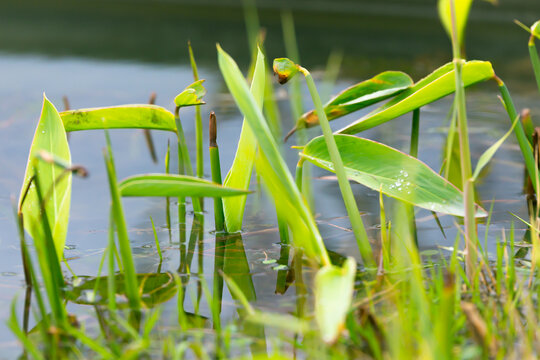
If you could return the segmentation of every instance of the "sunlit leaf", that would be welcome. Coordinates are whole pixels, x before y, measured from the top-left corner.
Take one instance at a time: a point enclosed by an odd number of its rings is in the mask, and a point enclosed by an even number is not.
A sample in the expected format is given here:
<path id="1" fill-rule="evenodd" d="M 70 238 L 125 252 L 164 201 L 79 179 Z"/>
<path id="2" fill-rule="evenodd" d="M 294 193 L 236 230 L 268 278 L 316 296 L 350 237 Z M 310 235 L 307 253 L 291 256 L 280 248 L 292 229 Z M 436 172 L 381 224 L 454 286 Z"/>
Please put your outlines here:
<path id="1" fill-rule="evenodd" d="M 387 195 L 406 202 L 432 211 L 445 213 L 458 216 L 464 216 L 464 210 L 463 195 L 458 189 L 419 160 L 397 150 L 377 142 L 370 140 L 348 135 L 335 135 L 335 139 L 342 157 L 348 178 Z M 318 166 L 330 171 L 335 171 L 323 137 L 317 137 L 310 142 L 299 155 Z M 476 216 L 487 216 L 483 209 L 479 208 Z"/>
<path id="2" fill-rule="evenodd" d="M 171 112 L 161 107 L 155 105 L 141 104 L 133 104 L 119 106 L 83 109 L 66 111 L 60 113 L 66 132 L 75 131 L 101 129 L 138 128 L 160 130 L 176 132 L 176 128 L 174 116 Z"/>
<path id="3" fill-rule="evenodd" d="M 242 195 L 249 193 L 249 191 L 225 187 L 207 180 L 190 176 L 170 174 L 146 174 L 142 175 L 138 175 L 126 178 L 119 183 L 119 189 L 122 196 L 127 197 L 131 196 L 162 197 L 180 197 L 184 196 L 199 197 L 220 197 Z"/>
<path id="4" fill-rule="evenodd" d="M 531 27 L 531 32 L 536 38 L 540 39 L 540 21 L 536 21 Z"/>
<path id="5" fill-rule="evenodd" d="M 248 122 L 244 119 L 236 153 L 233 163 L 224 181 L 224 186 L 247 190 L 249 188 L 257 147 L 257 141 L 249 126 Z M 228 232 L 236 232 L 241 230 L 247 196 L 239 196 L 223 199 L 223 204 L 226 224 Z M 250 90 L 260 108 L 264 99 L 265 81 L 265 70 L 264 57 L 258 55 L 256 63 Z"/>
<path id="6" fill-rule="evenodd" d="M 334 343 L 337 339 L 344 327 L 345 319 L 351 305 L 354 287 L 354 282 L 356 271 L 356 261 L 350 256 L 345 262 L 342 267 L 331 265 L 324 266 L 318 271 L 315 277 L 315 316 L 322 339 L 325 343 Z"/>
<path id="7" fill-rule="evenodd" d="M 326 103 L 324 109 L 329 121 L 346 115 L 393 96 L 413 85 L 412 79 L 406 73 L 395 71 L 387 71 L 377 75 L 374 77 L 354 85 L 344 90 Z M 309 127 L 316 125 L 319 121 L 315 111 L 312 110 L 302 115 L 299 123 Z"/>
<path id="8" fill-rule="evenodd" d="M 456 33 L 459 46 L 463 43 L 463 38 L 471 5 L 473 0 L 439 0 L 438 5 L 439 17 L 447 33 L 452 40 L 453 34 L 452 27 L 453 29 L 452 13 L 454 13 L 456 22 L 457 29 Z M 454 5 L 455 12 L 453 12 L 451 8 L 452 4 Z"/>
<path id="9" fill-rule="evenodd" d="M 336 132 L 347 134 L 354 134 L 374 127 L 412 111 L 435 101 L 454 92 L 455 90 L 455 80 L 453 63 L 448 63 L 418 82 L 412 87 L 406 90 L 385 104 L 366 115 L 360 119 Z M 490 62 L 480 61 L 469 61 L 464 63 L 462 71 L 464 87 L 472 85 L 476 83 L 488 80 L 494 78 L 494 72 Z"/>
<path id="10" fill-rule="evenodd" d="M 60 179 L 58 178 L 64 170 L 51 163 L 41 161 L 36 164 L 38 171 L 40 186 L 45 202 L 45 210 L 52 232 L 55 248 L 59 259 L 63 258 L 63 251 L 68 227 L 71 193 L 72 175 L 69 171 Z M 33 165 L 34 158 L 40 151 L 44 151 L 61 160 L 68 166 L 71 162 L 70 151 L 62 121 L 54 105 L 44 96 L 42 111 L 30 150 L 19 205 L 30 180 L 34 176 Z M 25 228 L 35 241 L 43 239 L 40 205 L 34 184 L 32 184 L 22 205 L 22 210 Z"/>
<path id="11" fill-rule="evenodd" d="M 241 112 L 245 117 L 259 144 L 261 156 L 257 157 L 257 169 L 271 193 L 280 212 L 286 219 L 293 232 L 293 237 L 297 246 L 305 248 L 307 255 L 325 263 L 329 262 L 322 238 L 317 228 L 313 217 L 306 205 L 302 196 L 297 188 L 265 119 L 241 72 L 233 59 L 218 46 L 218 58 L 219 66 L 228 88 Z M 264 57 L 259 50 L 258 57 Z"/>
<path id="12" fill-rule="evenodd" d="M 206 80 L 202 79 L 193 83 L 184 89 L 181 93 L 176 96 L 174 100 L 176 106 L 181 107 L 189 106 L 198 105 L 204 104 L 204 101 L 201 100 L 206 93 L 206 89 L 201 84 Z"/>

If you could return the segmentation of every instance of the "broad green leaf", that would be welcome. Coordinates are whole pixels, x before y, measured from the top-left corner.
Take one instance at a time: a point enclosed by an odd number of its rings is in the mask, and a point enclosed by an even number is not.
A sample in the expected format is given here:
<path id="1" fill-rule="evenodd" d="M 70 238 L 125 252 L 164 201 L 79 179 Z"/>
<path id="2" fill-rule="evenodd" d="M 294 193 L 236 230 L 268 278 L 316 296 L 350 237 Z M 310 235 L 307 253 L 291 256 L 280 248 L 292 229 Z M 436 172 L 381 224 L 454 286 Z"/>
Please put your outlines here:
<path id="1" fill-rule="evenodd" d="M 335 135 L 335 139 L 342 157 L 348 178 L 387 195 L 406 202 L 432 211 L 445 213 L 457 216 L 464 216 L 464 210 L 463 195 L 458 189 L 419 160 L 397 150 L 377 142 L 370 140 L 348 135 Z M 317 137 L 310 142 L 299 155 L 318 166 L 330 171 L 335 171 L 323 137 Z M 479 208 L 476 216 L 487 216 L 483 209 Z"/>
<path id="2" fill-rule="evenodd" d="M 126 105 L 109 107 L 84 109 L 65 111 L 60 113 L 66 132 L 75 131 L 100 129 L 137 128 L 172 131 L 176 133 L 176 128 L 174 116 L 171 112 L 159 106 L 144 104 L 135 104 L 131 105 Z"/>
<path id="3" fill-rule="evenodd" d="M 146 174 L 142 175 L 138 175 L 126 178 L 119 183 L 120 195 L 126 197 L 130 196 L 169 197 L 181 197 L 185 196 L 196 197 L 220 197 L 242 195 L 249 193 L 248 191 L 226 187 L 217 184 L 207 180 L 190 176 L 170 174 Z"/>
<path id="4" fill-rule="evenodd" d="M 353 294 L 356 269 L 356 263 L 353 257 L 349 257 L 345 262 L 342 267 L 331 265 L 324 266 L 318 271 L 315 277 L 315 316 L 322 339 L 325 343 L 334 343 L 338 338 L 344 327 L 345 319 L 351 305 Z"/>
<path id="5" fill-rule="evenodd" d="M 330 121 L 364 108 L 380 101 L 387 99 L 412 86 L 414 81 L 405 73 L 396 71 L 387 71 L 377 75 L 370 79 L 364 81 L 345 89 L 325 104 L 324 109 L 328 119 Z M 299 124 L 309 127 L 317 125 L 319 122 L 318 117 L 314 110 L 312 110 L 302 115 L 299 120 Z"/>
<path id="6" fill-rule="evenodd" d="M 72 176 L 70 172 L 55 184 L 63 169 L 50 163 L 39 161 L 37 165 L 39 180 L 42 193 L 46 202 L 45 210 L 52 232 L 55 248 L 59 259 L 63 259 L 63 251 L 68 227 L 71 192 Z M 60 116 L 53 104 L 44 96 L 42 111 L 31 146 L 19 203 L 19 207 L 24 192 L 34 174 L 33 167 L 34 159 L 40 151 L 45 151 L 57 158 L 63 160 L 65 164 L 71 164 L 71 157 L 66 135 Z M 41 223 L 40 206 L 34 184 L 32 184 L 22 206 L 25 228 L 35 241 L 43 240 L 43 233 Z"/>
<path id="7" fill-rule="evenodd" d="M 174 101 L 177 107 L 181 107 L 206 104 L 202 99 L 206 93 L 206 89 L 201 84 L 206 80 L 202 79 L 197 81 L 196 81 L 187 87 L 179 94 L 175 97 Z"/>
<path id="8" fill-rule="evenodd" d="M 313 217 L 306 205 L 302 196 L 297 188 L 265 119 L 241 72 L 233 59 L 218 46 L 218 60 L 221 72 L 229 89 L 239 108 L 245 117 L 260 147 L 260 154 L 257 158 L 257 170 L 272 194 L 279 212 L 286 207 L 288 211 L 282 212 L 293 232 L 293 236 L 297 246 L 305 248 L 307 255 L 324 263 L 330 263 L 320 234 L 317 228 Z M 263 54 L 259 51 L 258 56 L 264 59 Z"/>
<path id="9" fill-rule="evenodd" d="M 454 92 L 455 90 L 455 80 L 453 63 L 448 63 L 418 82 L 412 87 L 406 90 L 385 104 L 349 125 L 337 131 L 337 133 L 350 134 L 354 134 L 374 127 L 412 111 L 435 101 Z M 490 62 L 480 61 L 469 61 L 464 64 L 462 69 L 463 81 L 465 87 L 494 78 L 494 72 Z"/>
<path id="10" fill-rule="evenodd" d="M 457 40 L 460 48 L 463 43 L 463 38 L 471 5 L 473 0 L 439 0 L 438 5 L 439 17 L 450 39 L 453 39 L 453 26 L 451 6 L 454 5 L 455 11 L 457 31 Z"/>
<path id="11" fill-rule="evenodd" d="M 472 177 L 475 182 L 481 171 L 489 162 L 496 152 L 508 137 L 512 133 L 514 128 L 519 120 L 520 117 L 516 118 L 511 127 L 500 139 L 491 146 L 479 157 L 474 173 Z"/>
<path id="12" fill-rule="evenodd" d="M 244 119 L 236 153 L 233 163 L 224 181 L 224 186 L 247 190 L 249 187 L 254 163 L 257 149 L 257 141 L 249 126 L 248 122 Z M 227 229 L 230 233 L 242 230 L 241 229 L 247 196 L 239 196 L 223 199 L 223 204 Z M 260 109 L 264 100 L 265 80 L 265 70 L 264 57 L 257 57 L 257 59 L 250 91 L 253 95 Z"/>

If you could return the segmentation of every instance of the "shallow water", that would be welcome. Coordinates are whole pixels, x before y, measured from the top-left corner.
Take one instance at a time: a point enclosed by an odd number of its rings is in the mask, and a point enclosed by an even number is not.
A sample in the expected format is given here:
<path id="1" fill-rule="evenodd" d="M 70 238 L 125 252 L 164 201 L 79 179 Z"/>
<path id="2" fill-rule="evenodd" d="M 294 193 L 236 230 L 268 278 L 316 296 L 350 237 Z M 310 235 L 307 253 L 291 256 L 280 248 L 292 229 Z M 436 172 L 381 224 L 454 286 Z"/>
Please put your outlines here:
<path id="1" fill-rule="evenodd" d="M 157 91 L 157 104 L 171 109 L 173 97 L 192 81 L 191 70 L 186 63 L 175 65 L 135 60 L 104 59 L 100 56 L 66 56 L 33 49 L 29 53 L 0 45 L 1 86 L 0 93 L 0 214 L 0 322 L 7 320 L 10 304 L 17 295 L 17 303 L 21 305 L 24 293 L 21 261 L 11 199 L 18 196 L 25 168 L 28 151 L 39 114 L 43 91 L 58 108 L 62 109 L 62 96 L 68 95 L 72 109 L 77 108 L 147 102 L 151 91 Z M 125 199 L 124 204 L 137 270 L 142 273 L 173 271 L 191 269 L 188 292 L 196 295 L 199 278 L 204 277 L 210 285 L 213 280 L 214 256 L 216 247 L 213 229 L 212 201 L 207 199 L 203 235 L 190 237 L 192 214 L 188 215 L 186 239 L 182 243 L 176 218 L 175 203 L 171 204 L 173 224 L 171 235 L 166 227 L 164 199 Z M 94 276 L 107 241 L 109 195 L 101 150 L 105 143 L 103 131 L 72 133 L 70 141 L 73 162 L 84 165 L 91 172 L 88 179 L 74 179 L 70 225 L 65 254 L 75 274 Z M 261 191 L 249 196 L 242 244 L 232 241 L 227 245 L 226 260 L 244 270 L 248 267 L 256 294 L 255 306 L 262 309 L 286 312 L 294 310 L 296 289 L 292 286 L 282 295 L 276 294 L 277 264 L 267 260 L 280 258 L 279 236 L 271 204 Z M 522 189 L 523 177 L 522 158 L 515 140 L 511 136 L 494 158 L 477 188 L 487 210 L 494 200 L 492 222 L 488 236 L 488 248 L 492 250 L 503 229 L 508 229 L 513 218 L 520 236 L 525 226 L 511 216 L 510 211 L 526 219 L 527 211 Z M 205 124 L 209 111 L 215 111 L 218 118 L 218 140 L 224 174 L 232 162 L 242 119 L 229 96 L 213 58 L 201 60 L 200 74 L 208 91 L 202 111 Z M 330 250 L 342 255 L 359 257 L 356 243 L 351 235 L 336 180 L 324 178 L 329 173 L 314 169 L 317 219 L 326 244 Z M 467 92 L 472 151 L 474 162 L 481 153 L 508 130 L 510 123 L 497 97 L 495 84 L 482 84 Z M 148 172 L 163 172 L 167 139 L 174 145 L 174 135 L 152 131 L 159 159 L 159 164 L 153 164 L 147 150 L 142 132 L 137 130 L 111 130 L 118 177 Z M 445 120 L 451 101 L 449 97 L 422 109 L 419 158 L 438 172 L 440 165 L 447 124 Z M 419 245 L 423 251 L 453 245 L 456 232 L 455 219 L 449 216 L 440 216 L 446 235 L 445 239 L 428 210 L 417 210 Z M 530 75 L 525 79 L 520 75 L 527 73 L 526 57 L 517 57 L 512 64 L 520 64 L 520 69 L 507 70 L 514 100 L 518 108 L 531 107 L 533 117 L 540 114 L 538 96 Z M 402 150 L 408 149 L 410 119 L 409 115 L 361 134 Z M 379 210 L 377 193 L 355 184 L 353 188 L 373 242 L 377 242 Z M 19 353 L 18 345 L 5 325 L 0 325 L 0 358 L 15 358 Z M 346 63 L 334 92 L 363 79 L 352 75 L 357 72 Z M 421 59 L 404 62 L 403 68 L 414 69 L 415 79 L 434 68 Z M 292 125 L 283 88 L 276 88 L 285 130 Z M 181 114 L 187 139 L 194 139 L 193 109 L 182 109 Z M 225 286 L 222 317 L 226 319 L 237 317 L 235 304 Z M 155 220 L 165 260 L 160 266 L 151 230 L 150 215 Z M 86 319 L 92 308 L 69 303 L 68 309 Z M 296 152 L 286 146 L 286 158 L 292 170 L 296 162 Z M 176 314 L 176 302 L 173 298 L 164 305 L 164 313 Z M 192 312 L 196 302 L 196 296 L 186 296 L 185 311 Z M 332 124 L 336 129 L 361 114 L 355 114 Z M 201 304 L 201 315 L 210 317 L 204 299 Z M 205 174 L 210 175 L 208 157 L 205 151 Z M 311 106 L 306 90 L 303 97 L 307 106 Z M 381 64 L 373 63 L 368 68 L 379 68 Z M 315 136 L 319 130 L 314 128 L 310 133 Z M 480 236 L 486 228 L 480 225 Z M 254 191 L 260 188 L 253 182 Z M 173 154 L 172 164 L 177 164 Z"/>

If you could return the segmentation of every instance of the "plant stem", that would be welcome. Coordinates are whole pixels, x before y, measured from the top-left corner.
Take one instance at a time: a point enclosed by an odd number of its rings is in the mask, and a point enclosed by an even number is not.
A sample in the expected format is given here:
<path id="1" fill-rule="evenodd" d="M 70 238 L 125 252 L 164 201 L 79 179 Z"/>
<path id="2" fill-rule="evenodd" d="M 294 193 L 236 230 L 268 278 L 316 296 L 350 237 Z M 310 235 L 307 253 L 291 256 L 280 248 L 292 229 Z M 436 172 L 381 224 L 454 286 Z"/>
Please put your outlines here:
<path id="1" fill-rule="evenodd" d="M 539 90 L 540 92 L 540 61 L 537 50 L 535 44 L 535 36 L 531 34 L 528 45 L 531 62 L 535 76 L 537 84 Z"/>
<path id="2" fill-rule="evenodd" d="M 521 122 L 517 122 L 514 129 L 519 146 L 522 153 L 529 176 L 533 180 L 532 183 L 536 193 L 537 189 L 537 185 L 534 179 L 535 179 L 536 167 L 533 153 L 531 145 L 527 138 L 522 125 Z M 513 122 L 518 116 L 516 109 L 509 92 L 504 82 L 499 77 L 494 77 L 498 84 L 502 99 L 511 122 Z"/>
<path id="3" fill-rule="evenodd" d="M 201 114 L 200 106 L 195 106 L 195 121 L 196 143 L 196 171 L 197 177 L 202 178 L 204 177 L 204 168 L 203 145 L 203 128 Z M 199 79 L 197 64 L 196 64 L 191 43 L 192 42 L 188 41 L 188 47 L 191 67 L 192 67 L 194 81 L 198 81 Z"/>
<path id="4" fill-rule="evenodd" d="M 331 160 L 334 165 L 335 170 L 338 180 L 339 185 L 355 237 L 357 241 L 360 253 L 366 266 L 370 267 L 375 266 L 372 251 L 366 231 L 362 220 L 349 182 L 345 170 L 334 136 L 323 108 L 322 102 L 316 88 L 316 86 L 309 71 L 300 66 L 300 71 L 304 74 L 308 88 L 310 92 L 320 123 L 325 140 L 327 145 Z"/>
<path id="5" fill-rule="evenodd" d="M 209 127 L 209 140 L 210 144 L 209 149 L 211 166 L 212 180 L 214 182 L 221 185 L 222 184 L 221 169 L 220 162 L 219 151 L 217 143 L 217 130 L 216 117 L 214 112 L 211 112 L 210 116 Z M 222 198 L 216 197 L 214 200 L 214 209 L 216 232 L 225 232 L 225 223 L 223 205 Z"/>
<path id="6" fill-rule="evenodd" d="M 133 309 L 140 309 L 140 300 L 137 282 L 136 272 L 133 260 L 130 243 L 123 211 L 120 194 L 118 189 L 116 175 L 112 159 L 105 154 L 105 160 L 107 168 L 112 205 L 112 209 L 116 227 L 120 251 L 125 277 L 126 294 L 130 305 Z"/>
<path id="7" fill-rule="evenodd" d="M 476 270 L 476 249 L 477 237 L 476 230 L 474 200 L 475 196 L 473 183 L 470 180 L 472 175 L 472 171 L 469 142 L 466 107 L 466 101 L 462 75 L 462 70 L 464 61 L 461 56 L 461 45 L 458 39 L 455 0 L 450 0 L 450 4 L 452 24 L 452 43 L 454 60 L 455 78 L 455 96 L 457 105 L 458 131 L 460 143 L 460 159 L 465 208 L 465 220 L 466 264 L 467 275 L 470 281 L 475 278 Z"/>

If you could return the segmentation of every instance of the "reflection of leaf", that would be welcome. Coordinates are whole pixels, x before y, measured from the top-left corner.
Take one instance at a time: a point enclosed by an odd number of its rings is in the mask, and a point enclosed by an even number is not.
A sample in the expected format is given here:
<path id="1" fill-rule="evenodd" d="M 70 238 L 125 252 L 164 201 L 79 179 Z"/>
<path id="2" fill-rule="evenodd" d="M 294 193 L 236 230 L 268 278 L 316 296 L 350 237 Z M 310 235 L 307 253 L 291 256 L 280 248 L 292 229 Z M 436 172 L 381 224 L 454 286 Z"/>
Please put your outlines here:
<path id="1" fill-rule="evenodd" d="M 363 117 L 342 129 L 336 132 L 348 134 L 354 134 L 374 127 L 403 115 L 455 92 L 455 80 L 453 63 L 448 63 L 432 72 L 431 74 L 419 81 L 413 86 L 405 90 L 385 104 L 374 110 Z M 463 83 L 465 87 L 493 78 L 494 72 L 490 62 L 480 61 L 468 61 L 463 64 L 462 74 L 463 78 Z"/>
<path id="2" fill-rule="evenodd" d="M 195 82 L 187 87 L 179 94 L 175 97 L 174 101 L 176 106 L 181 107 L 206 104 L 201 100 L 206 93 L 206 89 L 201 84 L 206 80 L 202 79 Z"/>
<path id="3" fill-rule="evenodd" d="M 346 315 L 351 305 L 354 287 L 354 282 L 356 271 L 356 261 L 350 256 L 345 262 L 342 267 L 331 265 L 324 266 L 318 271 L 315 277 L 315 316 L 323 341 L 330 343 L 335 342 L 343 329 Z"/>
<path id="4" fill-rule="evenodd" d="M 434 211 L 460 216 L 464 215 L 463 195 L 458 189 L 423 163 L 417 159 L 390 147 L 370 140 L 348 135 L 334 135 L 335 139 L 342 157 L 348 178 L 358 182 L 374 190 L 408 203 Z M 330 171 L 334 171 L 334 166 L 330 159 L 323 136 L 314 139 L 304 148 L 300 155 L 314 164 Z M 476 216 L 486 216 L 485 212 L 481 207 Z"/>
<path id="5" fill-rule="evenodd" d="M 171 112 L 159 106 L 144 104 L 140 105 L 135 104 L 131 105 L 127 105 L 108 107 L 83 109 L 66 111 L 60 113 L 65 128 L 67 132 L 74 131 L 104 129 L 141 128 L 145 129 L 162 130 L 176 132 L 176 128 L 174 116 Z"/>
<path id="6" fill-rule="evenodd" d="M 123 180 L 118 184 L 121 195 L 125 197 L 130 196 L 165 197 L 189 196 L 196 197 L 223 197 L 249 194 L 249 191 L 241 190 L 225 187 L 207 180 L 185 175 L 163 174 L 146 174 L 129 177 Z"/>
<path id="7" fill-rule="evenodd" d="M 63 250 L 68 227 L 71 192 L 72 174 L 68 173 L 59 181 L 54 184 L 63 170 L 52 164 L 41 161 L 36 164 L 38 171 L 40 187 L 42 193 L 46 202 L 45 210 L 51 229 L 55 248 L 59 259 L 63 258 Z M 61 119 L 55 107 L 48 99 L 44 97 L 42 110 L 31 147 L 22 189 L 23 193 L 34 174 L 33 167 L 33 161 L 38 152 L 44 150 L 55 157 L 64 161 L 68 167 L 71 162 L 71 157 L 66 135 Z M 32 183 L 22 206 L 25 228 L 35 241 L 43 239 L 40 206 L 35 187 Z"/>
<path id="8" fill-rule="evenodd" d="M 167 301 L 173 297 L 177 291 L 176 283 L 171 273 L 151 273 L 147 274 L 137 274 L 138 283 L 142 301 L 146 307 L 150 308 L 156 305 Z M 91 277 L 79 276 L 76 285 L 65 294 L 68 300 L 78 304 L 95 305 L 104 305 L 108 304 L 108 289 L 107 276 L 97 278 Z M 118 305 L 128 306 L 125 288 L 125 281 L 123 273 L 115 275 L 116 293 L 120 298 L 125 297 L 125 301 L 120 301 Z"/>

